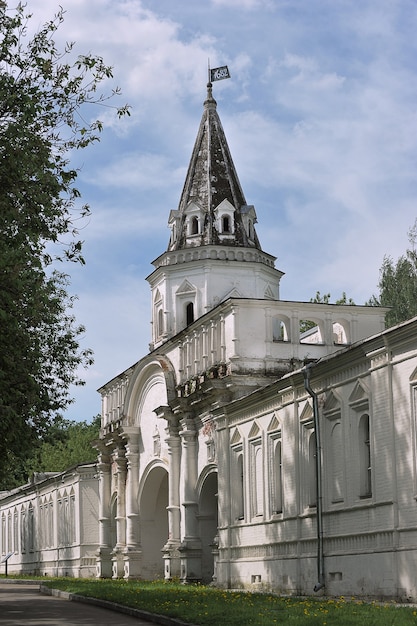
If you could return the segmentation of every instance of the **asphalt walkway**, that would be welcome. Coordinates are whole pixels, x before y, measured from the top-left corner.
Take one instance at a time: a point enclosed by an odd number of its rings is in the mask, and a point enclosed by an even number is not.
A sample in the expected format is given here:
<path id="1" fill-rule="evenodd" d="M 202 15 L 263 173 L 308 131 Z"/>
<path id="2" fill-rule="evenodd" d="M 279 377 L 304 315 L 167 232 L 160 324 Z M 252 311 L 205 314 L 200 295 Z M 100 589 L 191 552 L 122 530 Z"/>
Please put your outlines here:
<path id="1" fill-rule="evenodd" d="M 0 581 L 0 626 L 150 626 L 151 623 L 163 626 L 172 626 L 181 622 L 158 616 L 149 615 L 149 619 L 143 619 L 143 615 L 138 612 L 134 615 L 127 615 L 119 612 L 114 605 L 112 609 L 68 599 L 68 594 L 52 595 L 46 595 L 40 592 L 40 585 L 24 583 L 16 584 Z"/>

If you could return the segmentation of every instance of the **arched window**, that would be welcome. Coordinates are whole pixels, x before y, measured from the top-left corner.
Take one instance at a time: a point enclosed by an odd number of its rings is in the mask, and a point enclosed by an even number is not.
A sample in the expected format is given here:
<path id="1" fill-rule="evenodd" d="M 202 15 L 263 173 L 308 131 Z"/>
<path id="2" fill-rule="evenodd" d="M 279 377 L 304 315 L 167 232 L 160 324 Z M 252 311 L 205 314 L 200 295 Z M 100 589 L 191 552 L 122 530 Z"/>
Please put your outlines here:
<path id="1" fill-rule="evenodd" d="M 281 440 L 277 440 L 275 444 L 274 459 L 274 477 L 275 481 L 274 488 L 274 492 L 273 513 L 282 513 L 282 499 L 283 501 L 282 492 L 282 444 Z"/>
<path id="2" fill-rule="evenodd" d="M 6 554 L 6 517 L 4 513 L 3 512 L 1 519 L 1 553 L 2 555 Z"/>
<path id="3" fill-rule="evenodd" d="M 26 511 L 24 507 L 22 507 L 20 518 L 20 538 L 21 552 L 22 554 L 26 553 L 27 545 L 27 540 L 26 515 Z"/>
<path id="4" fill-rule="evenodd" d="M 225 214 L 222 218 L 222 232 L 225 233 L 229 233 L 231 232 L 230 223 L 230 216 L 226 215 Z"/>
<path id="5" fill-rule="evenodd" d="M 157 336 L 160 337 L 162 336 L 164 331 L 163 318 L 163 313 L 162 309 L 159 309 L 158 311 L 157 326 Z"/>
<path id="6" fill-rule="evenodd" d="M 34 516 L 34 509 L 32 503 L 29 504 L 28 513 L 28 548 L 30 552 L 33 552 L 35 547 L 35 539 Z"/>
<path id="7" fill-rule="evenodd" d="M 12 515 L 10 510 L 8 514 L 7 532 L 8 536 L 7 545 L 7 550 L 8 552 L 12 550 Z"/>
<path id="8" fill-rule="evenodd" d="M 18 512 L 16 508 L 14 512 L 13 525 L 13 548 L 16 553 L 19 551 L 18 536 Z"/>
<path id="9" fill-rule="evenodd" d="M 194 306 L 193 302 L 189 302 L 186 306 L 186 324 L 187 326 L 190 324 L 194 322 Z"/>
<path id="10" fill-rule="evenodd" d="M 237 482 L 236 489 L 237 487 L 236 500 L 236 505 L 237 519 L 242 520 L 244 519 L 244 483 L 243 460 L 243 454 L 239 454 L 237 458 Z"/>
<path id="11" fill-rule="evenodd" d="M 260 444 L 256 444 L 254 447 L 253 459 L 254 461 L 253 465 L 254 475 L 252 478 L 254 491 L 253 496 L 253 515 L 258 516 L 263 515 L 263 487 L 264 483 L 263 478 L 263 461 L 262 448 Z"/>
<path id="12" fill-rule="evenodd" d="M 372 496 L 372 475 L 371 460 L 370 437 L 370 422 L 368 413 L 361 416 L 359 423 L 358 435 L 359 439 L 359 452 L 360 474 L 360 498 L 368 498 Z"/>
<path id="13" fill-rule="evenodd" d="M 309 457 L 308 462 L 308 504 L 311 508 L 317 506 L 317 488 L 316 481 L 317 473 L 316 460 L 317 452 L 315 435 L 314 430 L 310 436 L 309 440 L 308 449 L 308 453 Z"/>
<path id="14" fill-rule="evenodd" d="M 191 234 L 194 235 L 198 234 L 199 232 L 199 222 L 197 217 L 195 215 L 191 220 Z"/>
<path id="15" fill-rule="evenodd" d="M 331 488 L 331 496 L 332 502 L 339 502 L 343 501 L 343 453 L 344 449 L 342 437 L 342 427 L 340 422 L 338 422 L 333 425 L 331 432 L 331 466 L 330 470 Z"/>

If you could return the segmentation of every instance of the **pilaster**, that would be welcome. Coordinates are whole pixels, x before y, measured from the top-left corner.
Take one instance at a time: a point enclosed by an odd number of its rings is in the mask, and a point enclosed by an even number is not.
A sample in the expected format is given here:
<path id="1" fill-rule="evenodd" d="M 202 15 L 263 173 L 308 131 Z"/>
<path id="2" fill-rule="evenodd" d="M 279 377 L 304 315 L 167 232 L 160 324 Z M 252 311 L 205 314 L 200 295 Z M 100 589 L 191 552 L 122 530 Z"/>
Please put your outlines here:
<path id="1" fill-rule="evenodd" d="M 197 443 L 197 433 L 193 419 L 190 415 L 180 418 L 181 429 L 179 433 L 181 438 L 183 451 L 182 460 L 182 505 L 184 513 L 182 527 L 183 536 L 179 548 L 181 563 L 180 580 L 184 583 L 193 582 L 201 580 L 201 562 L 202 552 L 198 526 L 198 504 L 196 492 L 196 486 L 198 474 Z"/>

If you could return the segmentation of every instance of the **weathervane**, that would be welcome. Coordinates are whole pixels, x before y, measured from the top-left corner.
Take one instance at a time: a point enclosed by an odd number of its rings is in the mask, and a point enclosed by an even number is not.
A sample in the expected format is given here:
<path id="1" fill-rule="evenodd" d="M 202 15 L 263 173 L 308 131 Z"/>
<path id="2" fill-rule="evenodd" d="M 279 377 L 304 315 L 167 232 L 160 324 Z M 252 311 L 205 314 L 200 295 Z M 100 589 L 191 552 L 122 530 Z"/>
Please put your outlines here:
<path id="1" fill-rule="evenodd" d="M 225 79 L 230 78 L 230 73 L 227 65 L 212 69 L 210 67 L 210 61 L 208 61 L 208 82 L 211 83 L 215 81 L 221 80 Z"/>

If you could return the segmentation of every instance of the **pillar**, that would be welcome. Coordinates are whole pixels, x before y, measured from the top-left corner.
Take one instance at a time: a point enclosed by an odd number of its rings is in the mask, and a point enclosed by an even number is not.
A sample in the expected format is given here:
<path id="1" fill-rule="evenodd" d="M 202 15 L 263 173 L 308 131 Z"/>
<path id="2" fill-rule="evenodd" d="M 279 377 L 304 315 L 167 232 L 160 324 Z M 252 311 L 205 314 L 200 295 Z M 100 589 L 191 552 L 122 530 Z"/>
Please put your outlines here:
<path id="1" fill-rule="evenodd" d="M 124 561 L 124 570 L 123 574 L 125 579 L 135 578 L 139 578 L 141 573 L 140 521 L 138 497 L 139 465 L 139 439 L 140 433 L 138 427 L 125 428 L 121 436 L 125 442 L 127 468 L 125 501 L 126 532 L 124 553 L 123 557 Z"/>
<path id="2" fill-rule="evenodd" d="M 116 509 L 116 544 L 113 548 L 112 553 L 112 578 L 119 578 L 123 576 L 124 572 L 123 551 L 126 544 L 126 499 L 125 495 L 126 485 L 126 465 L 125 450 L 123 446 L 119 444 L 114 457 L 114 463 L 116 467 L 116 486 L 117 490 Z"/>
<path id="3" fill-rule="evenodd" d="M 106 452 L 100 450 L 99 457 L 97 466 L 99 478 L 99 547 L 97 551 L 96 574 L 98 578 L 110 578 L 112 574 L 111 553 L 110 512 L 111 482 L 110 463 L 110 458 Z"/>
<path id="4" fill-rule="evenodd" d="M 179 550 L 181 557 L 181 565 L 180 578 L 182 583 L 193 582 L 201 580 L 201 560 L 202 554 L 197 515 L 198 511 L 198 505 L 196 491 L 196 486 L 198 474 L 197 441 L 197 434 L 193 418 L 188 416 L 180 419 L 181 429 L 180 434 L 183 452 L 182 456 L 181 471 L 182 505 L 184 513 L 182 527 L 183 536 Z"/>
<path id="5" fill-rule="evenodd" d="M 181 459 L 181 441 L 179 435 L 178 421 L 167 406 L 163 416 L 167 419 L 167 424 L 166 431 L 167 435 L 166 442 L 168 447 L 169 461 L 169 483 L 168 521 L 169 533 L 168 540 L 163 549 L 164 561 L 164 573 L 165 579 L 171 579 L 180 576 L 180 557 L 179 550 L 181 533 L 180 528 L 181 519 L 180 498 L 180 481 Z"/>

